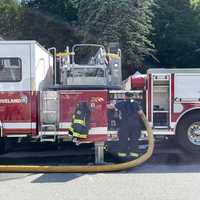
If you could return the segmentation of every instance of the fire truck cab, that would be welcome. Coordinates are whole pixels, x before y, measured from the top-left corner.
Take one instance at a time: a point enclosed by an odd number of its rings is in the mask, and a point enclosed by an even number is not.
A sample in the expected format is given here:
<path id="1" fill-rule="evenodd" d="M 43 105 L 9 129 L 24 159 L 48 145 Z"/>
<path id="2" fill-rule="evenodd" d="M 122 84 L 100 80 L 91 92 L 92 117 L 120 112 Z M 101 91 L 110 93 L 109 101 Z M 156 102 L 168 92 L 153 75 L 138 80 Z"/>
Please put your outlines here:
<path id="1" fill-rule="evenodd" d="M 30 134 L 34 136 L 36 135 L 36 130 L 38 126 L 37 121 L 38 97 L 39 91 L 46 90 L 49 86 L 53 86 L 53 61 L 52 57 L 47 50 L 46 50 L 40 45 L 34 41 L 1 41 L 0 44 L 0 111 L 1 133 L 1 138 L 6 137 L 18 137 L 26 136 Z"/>

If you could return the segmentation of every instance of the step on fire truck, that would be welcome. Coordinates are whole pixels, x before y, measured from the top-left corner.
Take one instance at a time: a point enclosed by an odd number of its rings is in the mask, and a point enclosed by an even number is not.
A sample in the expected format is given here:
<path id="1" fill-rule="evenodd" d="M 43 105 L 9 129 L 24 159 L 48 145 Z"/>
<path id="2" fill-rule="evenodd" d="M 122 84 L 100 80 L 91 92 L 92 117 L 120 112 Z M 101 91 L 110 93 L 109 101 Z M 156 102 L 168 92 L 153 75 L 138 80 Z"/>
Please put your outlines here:
<path id="1" fill-rule="evenodd" d="M 91 113 L 89 124 L 89 133 L 87 139 L 80 139 L 78 143 L 95 143 L 95 162 L 98 164 L 103 162 L 104 143 L 109 141 L 116 140 L 117 136 L 118 122 L 118 117 L 117 113 L 107 110 L 107 104 L 124 99 L 124 94 L 127 90 L 133 93 L 133 98 L 141 101 L 147 114 L 148 119 L 154 130 L 155 135 L 164 136 L 176 136 L 180 144 L 189 151 L 196 152 L 200 150 L 200 87 L 197 83 L 200 79 L 200 70 L 196 69 L 173 70 L 163 69 L 152 69 L 148 71 L 147 75 L 130 77 L 122 83 L 121 70 L 121 53 L 118 47 L 114 45 L 110 46 L 107 51 L 103 45 L 85 44 L 74 45 L 70 53 L 68 46 L 65 53 L 57 53 L 56 48 L 44 49 L 40 44 L 35 41 L 0 41 L 0 149 L 3 150 L 5 141 L 10 138 L 14 138 L 20 142 L 23 138 L 30 139 L 30 141 L 49 142 L 53 142 L 62 141 L 69 142 L 73 140 L 70 130 L 74 113 L 77 106 L 80 102 L 87 102 Z"/>

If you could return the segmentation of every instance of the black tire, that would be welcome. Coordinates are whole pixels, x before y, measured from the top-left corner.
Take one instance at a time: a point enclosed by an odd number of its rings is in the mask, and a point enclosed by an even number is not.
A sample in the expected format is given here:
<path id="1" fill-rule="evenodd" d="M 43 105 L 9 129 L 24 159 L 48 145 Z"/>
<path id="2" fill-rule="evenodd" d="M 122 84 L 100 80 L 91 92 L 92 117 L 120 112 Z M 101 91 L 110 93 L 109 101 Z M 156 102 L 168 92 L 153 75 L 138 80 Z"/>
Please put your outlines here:
<path id="1" fill-rule="evenodd" d="M 200 153 L 200 141 L 194 142 L 194 143 L 189 139 L 188 132 L 191 132 L 191 128 L 193 125 L 198 126 L 198 123 L 200 127 L 200 113 L 193 113 L 195 114 L 191 114 L 183 118 L 179 123 L 177 127 L 176 136 L 177 142 L 187 151 L 191 153 Z M 194 144 L 195 143 L 197 144 Z"/>

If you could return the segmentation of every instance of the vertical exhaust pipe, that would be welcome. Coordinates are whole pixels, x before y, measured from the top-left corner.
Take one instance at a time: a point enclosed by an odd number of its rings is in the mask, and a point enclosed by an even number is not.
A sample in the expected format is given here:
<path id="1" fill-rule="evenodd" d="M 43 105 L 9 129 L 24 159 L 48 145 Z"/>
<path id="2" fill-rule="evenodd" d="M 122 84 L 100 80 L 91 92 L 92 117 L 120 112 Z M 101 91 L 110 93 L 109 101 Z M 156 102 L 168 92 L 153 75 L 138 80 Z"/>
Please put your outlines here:
<path id="1" fill-rule="evenodd" d="M 57 51 L 55 47 L 51 47 L 53 48 L 49 48 L 48 50 L 53 56 L 53 66 L 54 80 L 54 85 L 58 84 L 57 83 L 57 70 L 56 61 L 56 57 Z"/>

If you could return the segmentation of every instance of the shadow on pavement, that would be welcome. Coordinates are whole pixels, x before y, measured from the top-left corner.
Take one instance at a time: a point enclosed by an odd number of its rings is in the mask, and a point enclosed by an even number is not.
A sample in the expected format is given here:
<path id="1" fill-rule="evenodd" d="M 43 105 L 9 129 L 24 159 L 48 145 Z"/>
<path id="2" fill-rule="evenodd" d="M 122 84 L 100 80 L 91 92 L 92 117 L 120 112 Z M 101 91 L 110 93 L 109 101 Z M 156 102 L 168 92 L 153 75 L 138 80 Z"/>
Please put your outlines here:
<path id="1" fill-rule="evenodd" d="M 72 173 L 68 174 L 70 173 L 53 173 L 49 174 L 44 174 L 42 175 L 38 178 L 31 182 L 32 183 L 59 183 L 68 182 L 78 178 L 84 175 L 85 174 Z"/>
<path id="2" fill-rule="evenodd" d="M 199 156 L 190 156 L 182 154 L 167 154 L 163 155 L 155 155 L 147 162 L 135 168 L 125 171 L 125 173 L 166 173 L 164 174 L 171 173 L 200 173 L 200 160 Z"/>

